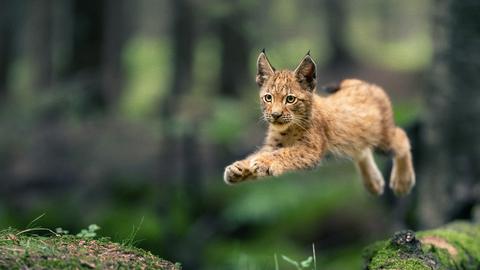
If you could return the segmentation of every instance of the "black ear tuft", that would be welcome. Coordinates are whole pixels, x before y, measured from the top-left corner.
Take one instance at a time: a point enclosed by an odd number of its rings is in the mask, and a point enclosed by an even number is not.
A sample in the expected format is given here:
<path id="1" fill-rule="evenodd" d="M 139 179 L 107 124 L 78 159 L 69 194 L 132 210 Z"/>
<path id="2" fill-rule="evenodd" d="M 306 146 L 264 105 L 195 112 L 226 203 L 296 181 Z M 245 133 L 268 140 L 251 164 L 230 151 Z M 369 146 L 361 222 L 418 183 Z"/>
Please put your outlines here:
<path id="1" fill-rule="evenodd" d="M 306 55 L 310 56 L 310 50 L 308 50 L 306 54 Z"/>
<path id="2" fill-rule="evenodd" d="M 297 78 L 297 79 L 305 90 L 312 91 L 315 89 L 316 83 L 316 65 L 315 63 L 308 52 L 306 56 L 305 56 L 297 67 L 294 72 Z"/>
<path id="3" fill-rule="evenodd" d="M 266 52 L 265 53 L 265 48 L 264 48 L 260 51 L 265 54 Z"/>
<path id="4" fill-rule="evenodd" d="M 257 60 L 257 71 L 256 80 L 257 84 L 261 87 L 264 83 L 270 76 L 274 74 L 275 70 L 273 66 L 270 63 L 265 53 L 265 49 L 263 49 L 259 56 Z"/>

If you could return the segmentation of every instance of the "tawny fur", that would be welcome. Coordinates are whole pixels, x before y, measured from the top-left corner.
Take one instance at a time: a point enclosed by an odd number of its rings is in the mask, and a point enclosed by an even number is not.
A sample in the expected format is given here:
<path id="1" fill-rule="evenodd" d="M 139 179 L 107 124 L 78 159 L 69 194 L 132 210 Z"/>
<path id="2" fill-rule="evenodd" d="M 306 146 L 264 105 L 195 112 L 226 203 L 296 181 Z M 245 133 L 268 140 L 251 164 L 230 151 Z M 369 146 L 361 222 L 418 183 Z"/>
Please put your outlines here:
<path id="1" fill-rule="evenodd" d="M 294 71 L 284 70 L 276 71 L 270 64 L 265 54 L 261 53 L 258 60 L 257 82 L 260 87 L 260 97 L 264 118 L 269 124 L 268 130 L 264 144 L 258 151 L 249 156 L 226 167 L 224 177 L 225 183 L 232 184 L 269 175 L 276 176 L 291 171 L 312 168 L 318 164 L 327 152 L 352 158 L 355 162 L 364 184 L 368 191 L 374 194 L 382 194 L 384 189 L 384 180 L 373 158 L 372 150 L 379 149 L 393 153 L 394 162 L 389 185 L 398 196 L 408 194 L 415 182 L 415 177 L 411 157 L 409 140 L 404 131 L 394 124 L 391 102 L 385 92 L 378 86 L 354 79 L 343 80 L 336 92 L 325 97 L 315 94 L 315 64 L 308 54 Z"/>

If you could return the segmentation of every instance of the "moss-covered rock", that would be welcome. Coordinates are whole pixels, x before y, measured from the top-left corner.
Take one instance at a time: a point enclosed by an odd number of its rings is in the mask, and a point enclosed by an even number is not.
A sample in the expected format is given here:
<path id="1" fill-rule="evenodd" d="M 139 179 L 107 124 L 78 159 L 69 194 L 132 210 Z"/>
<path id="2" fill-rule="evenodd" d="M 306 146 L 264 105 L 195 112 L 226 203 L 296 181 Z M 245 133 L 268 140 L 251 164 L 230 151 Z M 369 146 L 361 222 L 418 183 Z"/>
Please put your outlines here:
<path id="1" fill-rule="evenodd" d="M 0 231 L 0 269 L 149 269 L 180 270 L 179 266 L 159 258 L 144 250 L 127 245 L 115 243 L 106 238 L 99 239 L 83 238 L 70 235 L 62 235 L 54 234 L 48 237 L 27 234 L 13 230 Z"/>
<path id="2" fill-rule="evenodd" d="M 429 270 L 433 269 L 446 270 L 476 270 L 480 269 L 480 224 L 472 224 L 461 222 L 456 222 L 440 228 L 416 233 L 409 231 L 403 231 L 395 234 L 390 240 L 378 242 L 366 248 L 364 252 L 365 265 L 365 269 L 374 270 L 386 270 L 390 269 L 403 270 Z"/>

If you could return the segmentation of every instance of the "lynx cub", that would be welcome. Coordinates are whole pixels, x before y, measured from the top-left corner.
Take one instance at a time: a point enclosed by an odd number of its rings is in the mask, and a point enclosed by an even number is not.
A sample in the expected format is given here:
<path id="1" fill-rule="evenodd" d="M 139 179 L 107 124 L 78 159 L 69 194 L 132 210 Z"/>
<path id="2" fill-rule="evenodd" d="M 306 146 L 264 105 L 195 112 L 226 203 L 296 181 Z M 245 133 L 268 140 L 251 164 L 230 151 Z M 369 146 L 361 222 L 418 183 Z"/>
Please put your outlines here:
<path id="1" fill-rule="evenodd" d="M 325 97 L 315 94 L 316 86 L 316 66 L 308 52 L 295 70 L 275 70 L 269 62 L 263 50 L 258 57 L 256 81 L 260 88 L 260 99 L 264 118 L 269 124 L 268 130 L 264 144 L 259 150 L 243 160 L 237 161 L 225 168 L 224 179 L 227 185 L 266 176 L 276 176 L 290 171 L 311 168 L 317 165 L 327 152 L 350 157 L 354 160 L 365 186 L 371 193 L 379 195 L 384 191 L 384 180 L 374 161 L 372 150 L 376 148 L 392 152 L 394 156 L 394 163 L 390 179 L 390 186 L 397 195 L 407 195 L 415 183 L 415 178 L 408 138 L 403 130 L 395 125 L 390 101 L 385 92 L 378 86 L 354 79 L 347 79 L 341 82 L 336 92 Z"/>

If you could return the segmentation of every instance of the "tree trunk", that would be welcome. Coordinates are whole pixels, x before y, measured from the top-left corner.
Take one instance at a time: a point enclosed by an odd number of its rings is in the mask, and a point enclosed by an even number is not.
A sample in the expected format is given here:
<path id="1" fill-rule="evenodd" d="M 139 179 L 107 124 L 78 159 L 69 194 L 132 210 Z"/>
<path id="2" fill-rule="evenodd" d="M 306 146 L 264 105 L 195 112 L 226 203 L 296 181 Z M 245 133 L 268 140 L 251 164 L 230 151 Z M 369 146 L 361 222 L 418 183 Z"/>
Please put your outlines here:
<path id="1" fill-rule="evenodd" d="M 454 219 L 472 218 L 472 208 L 480 202 L 480 152 L 480 40 L 480 21 L 477 16 L 480 12 L 480 3 L 475 0 L 438 0 L 435 5 L 434 30 L 435 52 L 431 86 L 425 93 L 426 108 L 425 127 L 422 135 L 425 152 L 418 172 L 420 197 L 419 202 L 419 218 L 422 225 L 426 227 L 433 227 Z"/>
<path id="2" fill-rule="evenodd" d="M 91 69 L 100 66 L 101 43 L 102 39 L 102 26 L 101 28 L 102 22 L 103 8 L 104 6 L 102 1 L 96 1 L 90 2 L 79 0 L 75 0 L 73 8 L 74 15 L 73 30 L 73 49 L 70 69 L 76 71 L 80 70 Z"/>
<path id="3" fill-rule="evenodd" d="M 396 233 L 390 240 L 378 242 L 366 248 L 364 252 L 365 265 L 365 269 L 372 270 L 388 269 L 419 270 L 444 269 L 461 270 L 480 269 L 480 224 L 459 223 L 459 222 L 450 224 L 444 227 L 432 230 L 415 233 L 411 231 L 404 231 Z"/>
<path id="4" fill-rule="evenodd" d="M 73 20 L 72 28 L 73 30 L 72 39 L 73 39 L 70 58 L 65 68 L 65 77 L 72 77 L 80 82 L 85 92 L 86 102 L 90 107 L 85 110 L 90 111 L 101 110 L 105 108 L 106 103 L 102 91 L 101 79 L 98 75 L 100 71 L 99 69 L 102 65 L 102 53 L 103 27 L 104 1 L 93 1 L 73 0 Z"/>
<path id="5" fill-rule="evenodd" d="M 346 45 L 344 38 L 346 27 L 347 18 L 346 13 L 346 1 L 330 0 L 324 0 L 324 7 L 326 15 L 326 23 L 328 39 L 330 47 L 330 58 L 327 64 L 327 69 L 335 69 L 350 65 L 353 61 L 352 57 Z"/>
<path id="6" fill-rule="evenodd" d="M 246 16 L 245 7 L 238 3 L 231 5 L 235 8 L 213 21 L 217 26 L 217 34 L 221 44 L 221 53 L 220 79 L 220 83 L 218 91 L 219 97 L 223 98 L 240 99 L 244 93 L 242 93 L 249 82 L 253 82 L 254 78 L 253 73 L 249 75 L 250 44 L 248 35 L 245 29 L 245 23 L 248 19 Z M 217 170 L 213 173 L 218 174 L 218 169 L 225 166 L 225 162 L 233 159 L 235 155 L 223 144 L 215 144 L 210 147 L 212 156 L 210 159 L 214 161 L 212 165 L 213 169 Z M 261 48 L 257 48 L 259 54 Z M 209 167 L 209 171 L 212 171 Z"/>
<path id="7" fill-rule="evenodd" d="M 242 11 L 235 9 L 232 13 L 222 17 L 218 24 L 218 33 L 222 46 L 221 54 L 220 87 L 220 95 L 227 97 L 237 97 L 241 96 L 243 88 L 249 77 L 248 71 L 249 59 L 249 44 L 244 27 L 245 16 Z"/>
<path id="8" fill-rule="evenodd" d="M 194 25 L 195 17 L 194 19 L 193 5 L 190 0 L 171 0 L 171 3 L 173 11 L 173 18 L 171 32 L 173 42 L 172 47 L 172 56 L 173 54 L 172 64 L 173 74 L 171 90 L 163 103 L 162 110 L 164 118 L 168 119 L 174 114 L 175 114 L 178 103 L 178 98 L 180 97 L 188 91 L 192 82 L 193 74 L 193 59 L 195 36 Z"/>
<path id="9" fill-rule="evenodd" d="M 171 30 L 171 34 L 173 42 L 172 49 L 172 66 L 173 71 L 170 92 L 163 101 L 161 109 L 163 125 L 164 137 L 162 162 L 168 161 L 173 162 L 168 166 L 163 166 L 163 178 L 171 182 L 173 178 L 181 178 L 183 167 L 183 151 L 182 140 L 178 139 L 180 136 L 172 133 L 175 128 L 175 116 L 183 95 L 189 90 L 193 77 L 194 29 L 193 6 L 189 0 L 171 0 L 173 14 Z"/>
<path id="10" fill-rule="evenodd" d="M 123 73 L 122 64 L 122 52 L 129 30 L 129 25 L 128 21 L 129 15 L 126 11 L 126 0 L 106 0 L 104 3 L 104 14 L 102 52 L 102 86 L 103 98 L 110 107 L 113 106 L 121 93 Z"/>
<path id="11" fill-rule="evenodd" d="M 10 55 L 12 54 L 13 36 L 12 34 L 13 30 L 11 26 L 13 25 L 12 13 L 13 11 L 11 7 L 12 6 L 11 2 L 7 1 L 0 1 L 0 102 L 7 93 L 7 80 L 8 70 L 10 62 Z"/>
<path id="12" fill-rule="evenodd" d="M 52 23 L 53 0 L 31 0 L 27 2 L 27 11 L 24 32 L 24 44 L 22 53 L 31 72 L 30 82 L 28 91 L 47 88 L 47 87 L 51 86 L 53 77 L 52 48 Z"/>

